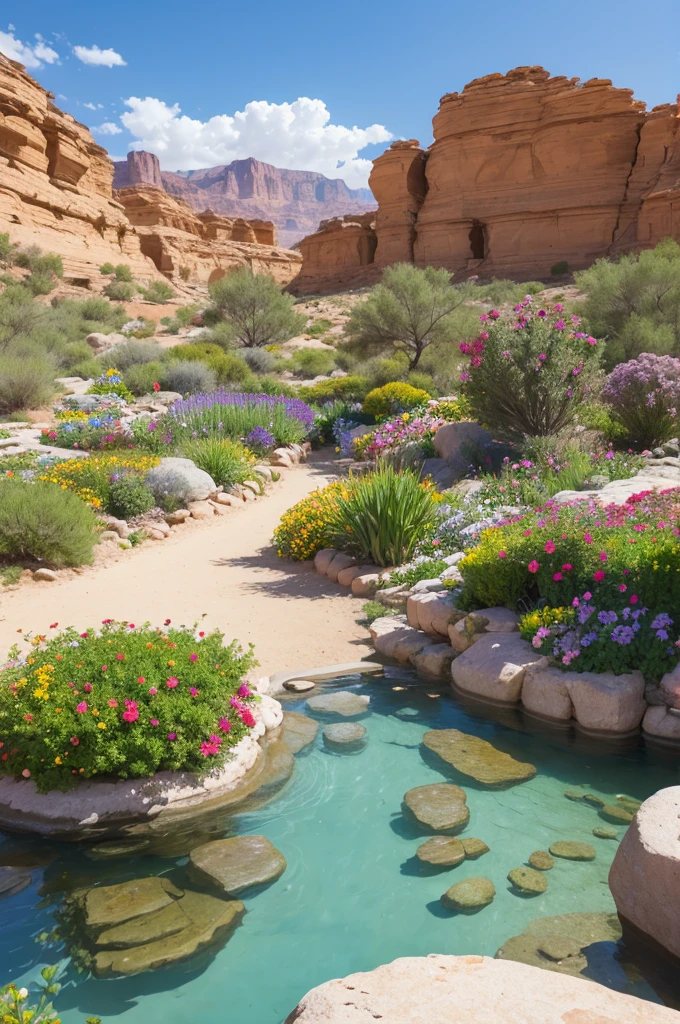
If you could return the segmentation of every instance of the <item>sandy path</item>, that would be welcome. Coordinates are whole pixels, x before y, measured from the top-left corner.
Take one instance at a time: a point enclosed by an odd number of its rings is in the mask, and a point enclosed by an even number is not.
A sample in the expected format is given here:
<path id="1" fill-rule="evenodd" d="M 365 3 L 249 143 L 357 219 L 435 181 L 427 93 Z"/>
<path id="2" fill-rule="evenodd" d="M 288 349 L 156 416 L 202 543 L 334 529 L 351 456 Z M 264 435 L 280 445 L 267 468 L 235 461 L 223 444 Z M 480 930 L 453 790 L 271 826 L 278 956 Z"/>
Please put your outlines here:
<path id="1" fill-rule="evenodd" d="M 17 630 L 46 633 L 51 622 L 83 628 L 97 625 L 105 618 L 160 624 L 168 617 L 175 623 L 193 623 L 205 613 L 206 628 L 219 627 L 227 636 L 254 643 L 262 673 L 357 660 L 369 652 L 366 631 L 355 622 L 363 604 L 307 567 L 279 560 L 271 544 L 272 533 L 282 513 L 310 491 L 334 479 L 329 465 L 316 460 L 287 472 L 265 497 L 232 510 L 218 520 L 177 528 L 165 542 L 148 542 L 141 547 L 121 554 L 121 558 L 109 566 L 85 570 L 82 575 L 71 575 L 52 583 L 29 583 L 0 596 L 0 654 L 4 655 L 17 638 Z"/>

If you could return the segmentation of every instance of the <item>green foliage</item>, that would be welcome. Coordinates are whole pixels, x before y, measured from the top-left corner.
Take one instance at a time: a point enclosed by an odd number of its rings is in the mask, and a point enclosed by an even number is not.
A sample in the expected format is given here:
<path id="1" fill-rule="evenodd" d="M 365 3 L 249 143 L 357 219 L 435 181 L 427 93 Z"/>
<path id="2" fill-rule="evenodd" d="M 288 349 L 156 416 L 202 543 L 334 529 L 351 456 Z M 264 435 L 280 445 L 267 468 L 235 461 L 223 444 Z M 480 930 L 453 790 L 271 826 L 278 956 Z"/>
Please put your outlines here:
<path id="1" fill-rule="evenodd" d="M 16 244 L 10 241 L 9 233 L 0 233 L 0 264 L 4 267 L 8 267 L 13 265 L 16 257 L 16 252 L 17 248 Z"/>
<path id="2" fill-rule="evenodd" d="M 248 473 L 251 463 L 244 447 L 240 442 L 218 437 L 211 437 L 181 442 L 181 451 L 183 456 L 190 459 L 201 469 L 208 473 L 218 486 L 221 485 L 227 488 L 248 478 Z"/>
<path id="3" fill-rule="evenodd" d="M 349 551 L 364 560 L 383 566 L 402 564 L 410 559 L 418 542 L 433 529 L 438 502 L 430 485 L 421 483 L 418 476 L 410 470 L 399 472 L 382 463 L 377 470 L 351 479 L 341 490 L 339 499 L 331 511 L 330 525 L 337 546 Z"/>
<path id="4" fill-rule="evenodd" d="M 12 982 L 0 989 L 0 1014 L 3 1024 L 62 1024 L 53 1004 L 53 998 L 59 993 L 61 986 L 57 980 L 61 972 L 59 964 L 41 969 L 42 983 L 32 983 L 28 986 L 20 988 Z M 101 1024 L 100 1018 L 86 1018 L 86 1024 Z"/>
<path id="5" fill-rule="evenodd" d="M 344 331 L 353 346 L 363 351 L 399 350 L 405 353 L 409 361 L 409 369 L 415 369 L 425 349 L 436 342 L 451 341 L 456 337 L 459 326 L 456 312 L 473 294 L 473 285 L 451 286 L 449 272 L 444 269 L 418 268 L 411 264 L 399 263 L 386 269 L 380 283 L 371 292 L 366 301 L 355 304 Z"/>
<path id="6" fill-rule="evenodd" d="M 324 318 L 320 318 L 307 325 L 304 330 L 306 334 L 307 334 L 314 338 L 320 337 L 326 334 L 333 326 L 330 320 Z"/>
<path id="7" fill-rule="evenodd" d="M 126 402 L 131 402 L 134 397 L 127 386 L 122 380 L 118 381 L 107 379 L 105 374 L 101 377 L 94 381 L 92 385 L 88 388 L 87 394 L 112 395 L 116 395 L 121 398 Z"/>
<path id="8" fill-rule="evenodd" d="M 162 359 L 164 352 L 158 344 L 135 340 L 130 340 L 115 347 L 115 362 L 119 370 L 124 373 L 131 367 L 135 365 L 152 363 Z M 101 359 L 102 371 L 108 369 L 111 357 L 104 355 Z"/>
<path id="9" fill-rule="evenodd" d="M 49 402 L 55 390 L 54 380 L 56 369 L 54 360 L 35 344 L 25 345 L 15 342 L 4 349 L 0 355 L 0 413 L 5 414 L 24 409 L 36 409 Z"/>
<path id="10" fill-rule="evenodd" d="M 131 300 L 138 290 L 135 284 L 114 280 L 103 289 L 103 293 L 111 299 L 117 301 L 127 301 Z"/>
<path id="11" fill-rule="evenodd" d="M 244 349 L 239 350 L 239 356 L 255 374 L 263 374 L 270 373 L 276 369 L 279 361 L 276 356 L 265 348 Z"/>
<path id="12" fill-rule="evenodd" d="M 229 333 L 235 344 L 249 348 L 282 343 L 304 330 L 306 317 L 293 311 L 294 298 L 283 294 L 273 278 L 266 274 L 253 274 L 250 268 L 240 268 L 210 285 L 212 304 L 204 314 L 205 324 L 217 324 L 221 321 L 228 325 Z"/>
<path id="13" fill-rule="evenodd" d="M 148 301 L 160 304 L 165 303 L 175 297 L 176 293 L 172 287 L 167 282 L 161 281 L 154 281 L 146 287 L 141 289 L 143 297 Z"/>
<path id="14" fill-rule="evenodd" d="M 142 340 L 153 337 L 156 332 L 156 325 L 153 319 L 145 322 L 132 333 L 132 338 Z"/>
<path id="15" fill-rule="evenodd" d="M 30 662 L 0 672 L 0 720 L 9 758 L 0 762 L 0 772 L 10 776 L 31 776 L 40 792 L 73 787 L 81 779 L 103 776 L 123 778 L 148 777 L 160 771 L 185 770 L 201 774 L 224 765 L 230 750 L 256 724 L 251 712 L 257 698 L 239 681 L 254 661 L 250 653 L 244 654 L 236 641 L 225 648 L 223 634 L 216 631 L 200 637 L 194 628 L 153 629 L 148 623 L 131 629 L 127 623 L 109 621 L 99 630 L 68 629 L 33 649 Z M 230 698 L 238 693 L 240 708 L 231 707 Z"/>
<path id="16" fill-rule="evenodd" d="M 397 569 L 389 574 L 381 583 L 380 589 L 406 584 L 411 587 L 421 580 L 438 578 L 449 566 L 444 559 L 433 558 L 418 562 L 406 569 Z"/>
<path id="17" fill-rule="evenodd" d="M 563 260 L 558 262 L 552 266 L 550 272 L 552 276 L 560 276 L 565 275 L 569 273 L 569 265 L 567 261 Z"/>
<path id="18" fill-rule="evenodd" d="M 162 390 L 168 390 L 167 366 L 160 362 L 149 362 L 136 364 L 127 369 L 124 375 L 125 384 L 134 396 L 140 396 L 152 393 L 154 383 L 160 384 Z"/>
<path id="19" fill-rule="evenodd" d="M 374 416 L 378 418 L 406 411 L 426 403 L 431 397 L 426 391 L 416 388 L 409 384 L 400 382 L 395 382 L 369 392 L 364 400 L 362 408 L 363 412 Z"/>
<path id="20" fill-rule="evenodd" d="M 368 383 L 364 377 L 353 375 L 345 377 L 336 378 L 297 388 L 296 393 L 304 402 L 320 405 L 326 402 L 338 400 L 351 401 L 362 401 L 368 392 Z"/>
<path id="21" fill-rule="evenodd" d="M 336 368 L 335 352 L 319 349 L 302 349 L 294 352 L 290 359 L 286 361 L 285 367 L 291 369 L 298 377 L 309 378 L 324 375 L 328 375 Z"/>
<path id="22" fill-rule="evenodd" d="M 127 283 L 133 283 L 133 278 L 130 266 L 125 264 L 118 264 L 113 269 L 117 281 Z"/>
<path id="23" fill-rule="evenodd" d="M 13 586 L 19 583 L 24 569 L 19 565 L 7 565 L 0 568 L 0 576 L 3 586 L 8 587 Z"/>
<path id="24" fill-rule="evenodd" d="M 475 300 L 488 303 L 495 307 L 505 304 L 516 304 L 524 300 L 527 295 L 534 296 L 546 287 L 542 282 L 532 281 L 520 283 L 507 279 L 494 278 L 488 282 L 477 282 Z"/>
<path id="25" fill-rule="evenodd" d="M 680 355 L 680 245 L 671 239 L 665 239 L 653 249 L 637 254 L 624 255 L 615 261 L 601 259 L 588 269 L 575 274 L 575 282 L 587 294 L 582 309 L 590 330 L 598 336 L 607 338 L 605 364 L 608 370 L 618 363 L 634 358 L 643 353 Z"/>
<path id="26" fill-rule="evenodd" d="M 110 262 L 106 262 L 100 266 L 99 270 L 102 275 L 109 275 L 115 273 L 115 269 L 114 265 Z"/>
<path id="27" fill-rule="evenodd" d="M 345 487 L 345 483 L 335 482 L 319 490 L 312 492 L 284 513 L 274 533 L 274 541 L 277 547 L 277 556 L 299 561 L 306 561 L 314 558 L 317 552 L 331 545 L 333 530 L 332 520 L 333 512 L 341 494 Z"/>
<path id="28" fill-rule="evenodd" d="M 132 474 L 126 474 L 110 485 L 107 511 L 118 518 L 127 520 L 146 512 L 155 506 L 155 500 L 152 493 L 139 476 Z"/>
<path id="29" fill-rule="evenodd" d="M 217 376 L 213 370 L 199 361 L 181 360 L 173 360 L 167 364 L 166 375 L 169 389 L 184 395 L 214 391 L 217 385 Z"/>
<path id="30" fill-rule="evenodd" d="M 408 359 L 404 353 L 396 353 L 388 358 L 376 357 L 366 360 L 357 360 L 351 350 L 345 346 L 337 351 L 336 360 L 339 366 L 354 375 L 364 377 L 368 385 L 367 391 L 375 389 L 396 381 L 404 381 L 408 375 Z"/>
<path id="31" fill-rule="evenodd" d="M 12 479 L 3 481 L 0 487 L 0 555 L 13 560 L 38 560 L 55 567 L 80 565 L 92 562 L 95 539 L 95 521 L 93 511 L 74 494 L 53 484 L 40 482 L 31 485 Z"/>
<path id="32" fill-rule="evenodd" d="M 389 612 L 384 605 L 377 601 L 368 601 L 362 605 L 363 619 L 361 621 L 367 625 L 371 625 L 376 620 L 389 614 Z"/>
<path id="33" fill-rule="evenodd" d="M 23 284 L 33 296 L 47 295 L 55 288 L 56 282 L 52 274 L 47 272 L 36 272 L 31 274 L 24 280 Z"/>

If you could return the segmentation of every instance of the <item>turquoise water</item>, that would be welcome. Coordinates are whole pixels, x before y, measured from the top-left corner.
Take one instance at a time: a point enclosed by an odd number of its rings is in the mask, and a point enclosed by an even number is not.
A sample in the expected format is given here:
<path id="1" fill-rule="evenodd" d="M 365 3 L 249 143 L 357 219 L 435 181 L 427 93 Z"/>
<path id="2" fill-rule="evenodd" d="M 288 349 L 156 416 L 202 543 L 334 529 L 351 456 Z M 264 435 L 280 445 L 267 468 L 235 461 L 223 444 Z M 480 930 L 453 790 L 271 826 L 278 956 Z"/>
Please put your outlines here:
<path id="1" fill-rule="evenodd" d="M 367 749 L 353 756 L 327 753 L 318 737 L 315 746 L 297 757 L 295 774 L 281 794 L 263 809 L 238 816 L 235 832 L 265 834 L 285 855 L 289 868 L 276 884 L 244 900 L 248 913 L 229 943 L 199 970 L 181 966 L 124 980 L 94 980 L 73 975 L 57 1003 L 66 1024 L 94 1015 L 123 1024 L 167 1024 L 203 1020 L 248 1024 L 280 1024 L 308 989 L 330 978 L 372 968 L 400 956 L 440 953 L 493 955 L 501 944 L 536 918 L 574 912 L 614 911 L 606 879 L 617 843 L 592 837 L 592 828 L 604 824 L 593 807 L 564 799 L 564 789 L 583 785 L 604 798 L 623 793 L 641 799 L 679 779 L 673 758 L 638 748 L 611 754 L 602 744 L 575 740 L 572 735 L 526 732 L 520 716 L 510 711 L 505 725 L 465 708 L 442 686 L 432 688 L 396 672 L 389 678 L 348 683 L 371 696 L 371 712 L 362 720 L 370 735 Z M 0 980 L 26 982 L 42 967 L 66 956 L 58 940 L 47 950 L 34 937 L 53 928 L 54 897 L 40 896 L 39 888 L 62 889 L 67 871 L 70 886 L 99 879 L 111 883 L 142 875 L 170 872 L 187 859 L 146 858 L 95 864 L 75 848 L 60 846 L 58 859 L 46 869 L 32 868 L 33 886 L 0 903 Z M 421 875 L 414 863 L 415 850 L 424 838 L 410 831 L 399 812 L 403 794 L 412 787 L 447 779 L 466 789 L 471 815 L 465 835 L 481 837 L 492 852 L 437 875 Z M 453 727 L 477 734 L 539 769 L 535 779 L 507 790 L 486 790 L 442 765 L 440 770 L 423 759 L 419 742 L 426 729 Z M 548 875 L 548 892 L 532 899 L 514 895 L 506 879 L 507 872 L 560 838 L 587 841 L 597 848 L 597 860 L 584 863 L 557 860 Z M 472 917 L 444 913 L 438 898 L 452 882 L 476 875 L 491 878 L 498 892 L 493 904 Z M 610 967 L 610 984 L 655 999 L 644 981 L 633 988 L 622 970 Z M 304 710 L 304 700 L 288 703 L 288 709 Z"/>

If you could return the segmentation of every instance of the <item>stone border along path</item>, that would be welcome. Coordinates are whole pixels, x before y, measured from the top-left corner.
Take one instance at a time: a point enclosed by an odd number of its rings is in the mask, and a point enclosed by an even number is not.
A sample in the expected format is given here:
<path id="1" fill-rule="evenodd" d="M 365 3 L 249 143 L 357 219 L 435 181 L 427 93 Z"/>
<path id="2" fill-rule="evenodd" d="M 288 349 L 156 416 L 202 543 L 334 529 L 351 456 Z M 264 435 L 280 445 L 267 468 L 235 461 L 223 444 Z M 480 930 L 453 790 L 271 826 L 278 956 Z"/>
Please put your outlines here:
<path id="1" fill-rule="evenodd" d="M 301 665 L 325 665 L 355 662 L 370 653 L 370 640 L 357 621 L 363 603 L 344 594 L 315 573 L 312 563 L 295 563 L 278 559 L 271 536 L 283 513 L 312 491 L 333 481 L 337 475 L 324 453 L 313 453 L 308 463 L 282 473 L 282 478 L 265 498 L 227 508 L 225 516 L 174 528 L 164 543 L 147 542 L 129 551 L 116 551 L 116 561 L 58 575 L 54 583 L 28 583 L 14 590 L 0 590 L 0 657 L 20 638 L 16 632 L 47 633 L 52 622 L 81 629 L 99 625 L 104 618 L 160 624 L 168 617 L 175 624 L 192 624 L 203 616 L 202 627 L 223 629 L 227 640 L 237 637 L 245 646 L 252 641 L 260 665 L 254 673 L 269 675 Z"/>

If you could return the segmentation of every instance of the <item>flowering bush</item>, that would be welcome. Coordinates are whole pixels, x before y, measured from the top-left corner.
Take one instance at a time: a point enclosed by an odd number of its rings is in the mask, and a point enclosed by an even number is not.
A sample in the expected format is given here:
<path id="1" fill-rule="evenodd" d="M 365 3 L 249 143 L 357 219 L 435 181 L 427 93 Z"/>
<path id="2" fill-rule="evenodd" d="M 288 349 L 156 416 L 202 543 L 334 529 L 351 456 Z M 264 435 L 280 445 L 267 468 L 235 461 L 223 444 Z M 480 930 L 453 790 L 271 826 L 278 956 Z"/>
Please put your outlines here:
<path id="1" fill-rule="evenodd" d="M 423 404 L 430 399 L 430 395 L 422 389 L 416 388 L 404 382 L 392 382 L 369 392 L 363 402 L 363 411 L 376 417 L 380 417 L 406 411 Z"/>
<path id="2" fill-rule="evenodd" d="M 368 378 L 358 375 L 349 375 L 345 377 L 333 378 L 310 385 L 299 387 L 296 392 L 304 401 L 318 405 L 335 401 L 362 401 L 369 390 Z"/>
<path id="3" fill-rule="evenodd" d="M 555 609 L 547 608 L 542 611 L 524 616 L 520 623 L 520 632 L 541 654 L 550 656 L 560 667 L 577 671 L 612 672 L 618 675 L 639 669 L 648 682 L 658 682 L 664 674 L 672 669 L 680 657 L 680 640 L 672 618 L 664 611 L 653 614 L 624 583 L 615 599 L 602 602 L 589 590 L 573 598 L 570 607 Z"/>
<path id="4" fill-rule="evenodd" d="M 680 359 L 669 356 L 660 356 L 643 352 L 639 357 L 618 365 L 607 377 L 601 395 L 602 399 L 610 405 L 625 428 L 630 438 L 642 447 L 652 446 L 671 437 L 674 432 L 680 406 Z"/>
<path id="5" fill-rule="evenodd" d="M 134 396 L 125 384 L 121 373 L 116 368 L 111 368 L 95 380 L 88 390 L 88 394 L 116 395 L 126 402 L 134 401 Z"/>
<path id="6" fill-rule="evenodd" d="M 311 493 L 284 513 L 274 535 L 278 556 L 300 561 L 311 559 L 321 549 L 330 546 L 332 538 L 331 521 L 331 512 L 344 486 L 340 481 Z"/>
<path id="7" fill-rule="evenodd" d="M 446 422 L 458 422 L 471 419 L 471 411 L 469 402 L 463 394 L 455 398 L 449 398 L 428 402 L 430 412 Z"/>
<path id="8" fill-rule="evenodd" d="M 84 450 L 107 450 L 133 447 L 134 439 L 131 433 L 123 426 L 117 415 L 107 412 L 99 414 L 89 414 L 85 420 L 77 419 L 58 422 L 54 428 L 42 428 L 40 440 L 41 443 L 67 449 Z"/>
<path id="9" fill-rule="evenodd" d="M 460 343 L 461 352 L 471 358 L 460 377 L 475 417 L 501 435 L 512 439 L 553 434 L 572 422 L 579 409 L 597 385 L 600 343 L 593 337 L 579 330 L 580 320 L 575 316 L 566 316 L 562 305 L 557 303 L 551 308 L 537 308 L 528 295 L 523 302 L 515 306 L 513 315 L 507 316 L 495 310 L 481 316 L 482 330 L 475 340 Z"/>
<path id="10" fill-rule="evenodd" d="M 245 439 L 246 446 L 251 450 L 255 451 L 259 454 L 263 454 L 274 448 L 276 441 L 276 437 L 263 427 L 257 426 L 249 433 Z"/>
<path id="11" fill-rule="evenodd" d="M 158 464 L 160 460 L 157 456 L 134 453 L 123 455 L 108 454 L 104 455 L 92 455 L 87 458 L 67 459 L 56 463 L 47 469 L 40 479 L 45 482 L 59 485 L 62 489 L 71 491 L 94 508 L 108 510 L 111 497 L 111 487 L 125 476 L 132 475 L 143 478 L 150 469 Z"/>
<path id="12" fill-rule="evenodd" d="M 275 440 L 278 445 L 302 441 L 311 428 L 314 421 L 314 412 L 300 399 L 262 394 L 229 393 L 223 389 L 210 394 L 197 394 L 174 403 L 170 408 L 168 426 L 174 437 L 196 437 L 214 435 L 243 440 L 257 427 L 264 428 Z"/>
<path id="13" fill-rule="evenodd" d="M 244 653 L 236 641 L 224 648 L 222 632 L 207 633 L 186 627 L 163 629 L 106 620 L 100 629 L 80 632 L 70 628 L 50 638 L 35 637 L 31 654 L 23 661 L 13 649 L 13 663 L 0 674 L 0 774 L 32 778 L 40 792 L 71 787 L 80 779 L 97 776 L 146 777 L 163 770 L 204 772 L 223 766 L 229 751 L 255 724 L 252 709 L 256 697 L 240 679 L 253 663 L 252 652 Z"/>
<path id="14" fill-rule="evenodd" d="M 418 445 L 419 453 L 429 458 L 435 454 L 433 440 L 436 431 L 445 421 L 432 412 L 428 411 L 418 415 L 405 412 L 379 425 L 366 445 L 362 446 L 364 457 L 372 459 L 394 453 L 406 445 Z"/>

